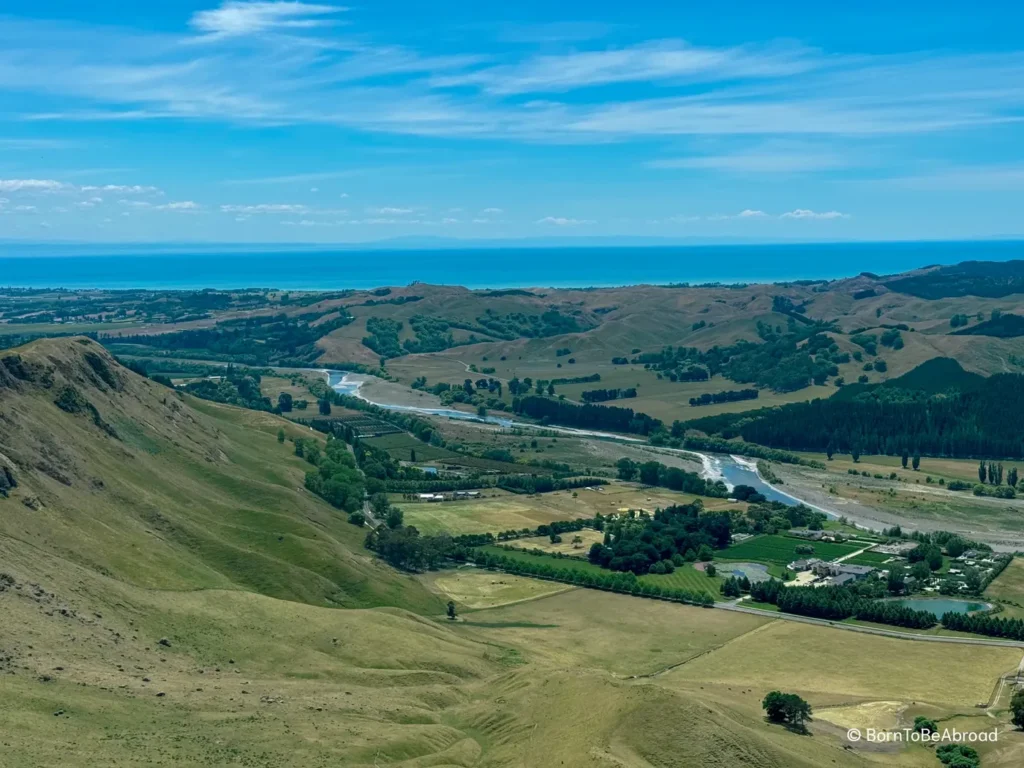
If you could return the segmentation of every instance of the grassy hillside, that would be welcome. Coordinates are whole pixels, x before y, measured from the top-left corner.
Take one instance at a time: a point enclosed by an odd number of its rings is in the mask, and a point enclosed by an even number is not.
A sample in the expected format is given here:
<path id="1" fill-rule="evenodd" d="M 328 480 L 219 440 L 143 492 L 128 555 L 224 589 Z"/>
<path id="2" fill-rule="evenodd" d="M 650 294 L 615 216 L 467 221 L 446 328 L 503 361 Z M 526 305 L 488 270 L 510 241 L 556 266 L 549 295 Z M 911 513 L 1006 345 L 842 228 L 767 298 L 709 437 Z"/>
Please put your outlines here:
<path id="1" fill-rule="evenodd" d="M 548 596 L 548 584 L 510 590 L 536 599 L 482 611 L 459 605 L 460 622 L 447 622 L 430 578 L 408 577 L 371 560 L 362 549 L 363 533 L 301 488 L 306 466 L 276 434 L 313 435 L 275 416 L 191 399 L 123 369 L 96 343 L 83 339 L 44 340 L 0 355 L 0 574 L 0 733 L 4 766 L 199 765 L 292 766 L 608 766 L 813 766 L 930 765 L 935 758 L 923 750 L 884 754 L 845 748 L 840 733 L 823 726 L 804 737 L 764 723 L 758 701 L 772 688 L 796 688 L 818 707 L 898 698 L 896 659 L 915 699 L 945 715 L 966 714 L 998 674 L 1016 666 L 1019 654 L 1008 649 L 947 648 L 860 637 L 822 628 L 808 634 L 765 618 L 575 589 Z M 1023 741 L 1007 731 L 986 765 L 1018 765 Z M 505 576 L 475 571 L 475 593 L 499 593 Z M 930 675 L 937 651 L 956 679 Z M 892 658 L 884 674 L 869 671 L 879 658 Z M 758 674 L 737 677 L 736 664 L 751 666 Z"/>
<path id="2" fill-rule="evenodd" d="M 300 487 L 307 465 L 275 437 L 280 427 L 299 435 L 299 428 L 273 416 L 188 398 L 120 367 L 94 341 L 78 340 L 42 340 L 6 354 L 0 407 L 5 427 L 0 435 L 0 451 L 13 465 L 18 484 L 0 517 L 0 533 L 41 551 L 141 587 L 160 589 L 242 589 L 313 604 L 364 607 L 385 603 L 424 611 L 437 607 L 428 595 L 379 568 L 360 552 L 362 533 Z M 67 413 L 54 402 L 72 392 L 85 404 L 79 413 Z"/>

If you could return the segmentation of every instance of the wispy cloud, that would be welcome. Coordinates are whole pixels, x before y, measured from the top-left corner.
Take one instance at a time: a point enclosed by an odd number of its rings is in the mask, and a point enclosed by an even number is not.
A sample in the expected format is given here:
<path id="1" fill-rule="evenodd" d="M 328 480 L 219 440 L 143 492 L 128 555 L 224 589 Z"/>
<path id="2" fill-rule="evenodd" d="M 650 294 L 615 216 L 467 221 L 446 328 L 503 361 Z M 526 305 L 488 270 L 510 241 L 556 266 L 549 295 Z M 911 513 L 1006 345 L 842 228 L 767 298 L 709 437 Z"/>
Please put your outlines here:
<path id="1" fill-rule="evenodd" d="M 664 81 L 719 81 L 738 78 L 772 78 L 800 73 L 820 65 L 808 49 L 791 46 L 760 48 L 711 48 L 692 46 L 678 39 L 644 43 L 629 47 L 595 51 L 580 51 L 557 55 L 537 56 L 517 64 L 483 69 L 467 74 L 436 78 L 433 85 L 440 87 L 475 85 L 495 94 L 550 93 L 613 83 Z"/>
<path id="2" fill-rule="evenodd" d="M 588 225 L 597 223 L 593 220 L 572 218 L 551 216 L 547 216 L 538 220 L 536 224 L 551 225 L 560 227 Z"/>
<path id="3" fill-rule="evenodd" d="M 222 184 L 234 186 L 280 184 L 298 183 L 302 184 L 356 176 L 370 172 L 370 169 L 350 169 L 301 173 L 294 174 L 225 180 Z"/>
<path id="4" fill-rule="evenodd" d="M 1024 53 L 1017 51 L 987 54 L 923 52 L 898 55 L 841 55 L 789 43 L 702 47 L 679 40 L 651 40 L 614 48 L 585 39 L 572 50 L 544 55 L 505 51 L 500 62 L 475 50 L 456 50 L 441 56 L 359 36 L 344 39 L 331 26 L 341 20 L 341 6 L 298 2 L 232 3 L 193 15 L 190 33 L 177 35 L 21 20 L 7 23 L 0 90 L 34 94 L 37 108 L 20 112 L 22 120 L 197 120 L 264 125 L 321 124 L 368 132 L 512 141 L 594 143 L 663 136 L 836 137 L 900 136 L 1018 122 L 1024 109 Z M 812 156 L 750 153 L 656 160 L 662 167 L 710 168 L 751 172 L 796 171 L 833 167 L 841 161 L 825 152 Z M 651 85 L 657 88 L 607 88 L 624 83 Z"/>
<path id="5" fill-rule="evenodd" d="M 59 181 L 48 179 L 0 179 L 0 192 L 19 192 L 23 191 L 44 192 L 51 192 L 67 188 L 71 185 Z"/>
<path id="6" fill-rule="evenodd" d="M 303 213 L 309 210 L 308 206 L 297 204 L 225 204 L 220 206 L 220 210 L 227 213 L 246 214 L 288 214 Z"/>
<path id="7" fill-rule="evenodd" d="M 649 161 L 646 165 L 652 168 L 705 170 L 741 174 L 783 174 L 811 172 L 838 169 L 849 165 L 850 159 L 837 152 L 816 150 L 796 151 L 791 148 L 775 150 L 768 148 L 762 150 L 722 154 L 666 158 Z"/>
<path id="8" fill-rule="evenodd" d="M 804 209 L 795 209 L 795 210 L 781 214 L 780 218 L 785 219 L 833 220 L 850 218 L 849 214 L 839 212 L 834 210 L 823 212 L 816 212 L 812 210 Z"/>
<path id="9" fill-rule="evenodd" d="M 415 211 L 411 208 L 395 207 L 379 207 L 375 208 L 368 208 L 367 212 L 372 214 L 383 215 L 402 215 L 411 214 Z"/>
<path id="10" fill-rule="evenodd" d="M 1024 189 L 1024 164 L 1011 163 L 1003 165 L 976 165 L 946 168 L 916 175 L 890 178 L 887 182 L 918 190 L 931 191 L 992 191 Z"/>
<path id="11" fill-rule="evenodd" d="M 334 16 L 348 9 L 339 6 L 312 4 L 290 0 L 273 2 L 226 2 L 216 9 L 195 12 L 189 24 L 199 32 L 219 37 L 241 36 L 281 30 L 290 31 L 311 29 L 335 24 Z"/>

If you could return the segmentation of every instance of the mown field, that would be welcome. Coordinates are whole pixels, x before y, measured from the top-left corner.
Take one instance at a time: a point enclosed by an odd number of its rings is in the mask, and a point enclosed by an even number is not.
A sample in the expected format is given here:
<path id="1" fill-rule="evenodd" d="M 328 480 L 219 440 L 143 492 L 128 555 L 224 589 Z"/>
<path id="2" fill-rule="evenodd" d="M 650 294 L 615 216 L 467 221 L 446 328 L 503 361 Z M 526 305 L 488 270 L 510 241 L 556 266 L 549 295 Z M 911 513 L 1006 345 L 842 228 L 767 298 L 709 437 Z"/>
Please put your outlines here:
<path id="1" fill-rule="evenodd" d="M 402 508 L 407 524 L 415 525 L 423 532 L 476 533 L 496 533 L 507 530 L 517 530 L 555 521 L 594 517 L 598 513 L 607 516 L 631 510 L 645 510 L 649 512 L 676 504 L 687 504 L 699 498 L 707 510 L 744 509 L 745 504 L 730 504 L 727 500 L 693 496 L 657 488 L 641 488 L 635 484 L 616 481 L 603 486 L 575 489 L 575 498 L 572 491 L 559 491 L 534 495 L 514 494 L 498 489 L 483 489 L 482 498 L 462 501 L 428 502 L 409 501 L 402 498 L 402 494 L 390 494 L 390 500 Z"/>
<path id="2" fill-rule="evenodd" d="M 999 576 L 990 583 L 983 594 L 984 597 L 999 601 L 1004 609 L 998 616 L 1006 618 L 1024 618 L 1024 559 L 1016 556 Z"/>
<path id="3" fill-rule="evenodd" d="M 730 546 L 726 549 L 716 553 L 716 558 L 727 560 L 746 560 L 771 564 L 785 565 L 797 559 L 814 557 L 826 560 L 831 560 L 861 549 L 864 545 L 826 542 L 811 542 L 793 537 L 777 535 L 761 535 Z M 814 547 L 813 554 L 799 554 L 795 548 L 802 545 L 809 545 Z"/>
<path id="4" fill-rule="evenodd" d="M 426 581 L 460 606 L 469 609 L 486 609 L 563 592 L 575 588 L 568 585 L 510 574 L 490 572 L 473 568 L 463 568 L 456 570 L 448 570 L 425 576 Z"/>

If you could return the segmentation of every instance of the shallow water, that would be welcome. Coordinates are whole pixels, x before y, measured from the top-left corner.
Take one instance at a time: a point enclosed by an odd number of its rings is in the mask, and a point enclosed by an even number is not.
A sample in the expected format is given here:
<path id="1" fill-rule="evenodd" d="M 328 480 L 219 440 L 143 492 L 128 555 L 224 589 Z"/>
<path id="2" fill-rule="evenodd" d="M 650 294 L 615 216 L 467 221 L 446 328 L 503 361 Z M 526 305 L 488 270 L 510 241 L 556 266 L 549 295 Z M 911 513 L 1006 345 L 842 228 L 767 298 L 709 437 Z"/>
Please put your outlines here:
<path id="1" fill-rule="evenodd" d="M 970 613 L 988 608 L 987 604 L 980 602 L 964 600 L 939 598 L 909 598 L 894 601 L 901 605 L 915 610 L 928 611 L 937 617 L 949 612 L 962 613 Z"/>

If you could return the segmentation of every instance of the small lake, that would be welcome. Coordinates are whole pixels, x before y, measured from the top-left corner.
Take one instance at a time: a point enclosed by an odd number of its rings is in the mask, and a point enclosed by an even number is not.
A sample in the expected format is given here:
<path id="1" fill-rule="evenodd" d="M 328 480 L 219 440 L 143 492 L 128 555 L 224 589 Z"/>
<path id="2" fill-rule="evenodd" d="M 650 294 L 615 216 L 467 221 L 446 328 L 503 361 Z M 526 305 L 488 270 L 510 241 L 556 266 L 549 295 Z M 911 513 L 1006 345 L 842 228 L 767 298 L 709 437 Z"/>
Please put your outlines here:
<path id="1" fill-rule="evenodd" d="M 989 609 L 988 603 L 954 599 L 909 598 L 894 601 L 905 607 L 921 611 L 928 611 L 940 618 L 943 614 L 951 612 L 960 613 L 969 613 Z"/>
<path id="2" fill-rule="evenodd" d="M 766 566 L 760 563 L 738 562 L 719 562 L 716 567 L 719 574 L 725 576 L 734 576 L 737 578 L 747 577 L 751 583 L 768 581 L 770 577 Z"/>

